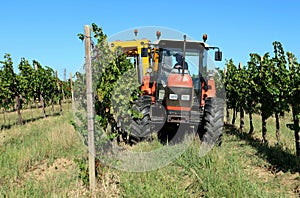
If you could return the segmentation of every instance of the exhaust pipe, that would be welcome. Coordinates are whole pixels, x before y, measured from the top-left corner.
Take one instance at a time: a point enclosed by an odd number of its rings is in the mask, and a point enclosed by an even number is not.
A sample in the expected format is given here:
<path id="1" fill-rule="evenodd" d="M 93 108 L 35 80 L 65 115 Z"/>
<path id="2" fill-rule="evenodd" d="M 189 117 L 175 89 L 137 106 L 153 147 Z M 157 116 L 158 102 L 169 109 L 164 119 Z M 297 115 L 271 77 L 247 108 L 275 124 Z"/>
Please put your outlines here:
<path id="1" fill-rule="evenodd" d="M 183 66 L 182 71 L 182 75 L 184 75 L 185 67 L 185 60 L 186 46 L 186 35 L 184 35 L 183 38 L 184 38 L 183 49 L 183 59 L 182 68 Z"/>

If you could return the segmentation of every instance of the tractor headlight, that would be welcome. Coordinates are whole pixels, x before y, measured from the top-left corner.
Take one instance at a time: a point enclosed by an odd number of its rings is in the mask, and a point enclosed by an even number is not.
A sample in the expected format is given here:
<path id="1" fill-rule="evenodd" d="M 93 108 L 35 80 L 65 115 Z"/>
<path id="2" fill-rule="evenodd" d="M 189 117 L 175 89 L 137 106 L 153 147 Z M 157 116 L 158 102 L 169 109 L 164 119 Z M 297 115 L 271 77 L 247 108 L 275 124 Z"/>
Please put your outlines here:
<path id="1" fill-rule="evenodd" d="M 190 100 L 190 95 L 181 95 L 181 100 L 188 101 Z"/>
<path id="2" fill-rule="evenodd" d="M 169 99 L 173 100 L 177 100 L 178 99 L 178 95 L 176 94 L 169 94 Z"/>

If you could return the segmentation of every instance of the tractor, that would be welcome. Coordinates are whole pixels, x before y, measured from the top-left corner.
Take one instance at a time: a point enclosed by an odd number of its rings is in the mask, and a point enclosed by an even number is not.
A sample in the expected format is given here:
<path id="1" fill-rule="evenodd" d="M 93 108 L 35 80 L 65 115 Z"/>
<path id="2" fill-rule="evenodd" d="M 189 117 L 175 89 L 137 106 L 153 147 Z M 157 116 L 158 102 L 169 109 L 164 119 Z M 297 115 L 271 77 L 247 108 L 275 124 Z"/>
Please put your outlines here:
<path id="1" fill-rule="evenodd" d="M 156 132 L 160 134 L 164 134 L 167 128 L 183 127 L 183 132 L 192 130 L 198 132 L 203 142 L 210 144 L 221 143 L 222 130 L 224 121 L 223 120 L 224 103 L 222 99 L 217 97 L 213 71 L 207 71 L 208 57 L 208 50 L 215 50 L 215 61 L 222 61 L 222 53 L 218 47 L 211 47 L 206 43 L 207 35 L 203 34 L 203 41 L 187 40 L 185 34 L 181 40 L 171 39 L 159 39 L 161 33 L 157 31 L 157 40 L 152 43 L 150 40 L 115 41 L 110 43 L 112 50 L 119 46 L 123 48 L 125 54 L 129 57 L 133 58 L 137 74 L 137 78 L 140 84 L 139 88 L 141 92 L 138 99 L 134 103 L 132 109 L 139 113 L 139 117 L 133 119 L 130 125 L 130 136 L 137 140 L 147 139 L 152 133 Z"/>

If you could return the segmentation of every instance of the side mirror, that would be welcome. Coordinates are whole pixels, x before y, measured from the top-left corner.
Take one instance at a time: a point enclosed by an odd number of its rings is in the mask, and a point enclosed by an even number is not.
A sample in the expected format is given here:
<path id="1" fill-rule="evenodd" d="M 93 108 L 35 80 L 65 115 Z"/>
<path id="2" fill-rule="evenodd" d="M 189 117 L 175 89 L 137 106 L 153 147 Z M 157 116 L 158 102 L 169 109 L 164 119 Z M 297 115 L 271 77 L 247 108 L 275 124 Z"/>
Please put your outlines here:
<path id="1" fill-rule="evenodd" d="M 148 57 L 148 48 L 141 48 L 141 57 Z"/>
<path id="2" fill-rule="evenodd" d="M 222 61 L 222 52 L 218 50 L 219 51 L 215 51 L 215 61 Z"/>

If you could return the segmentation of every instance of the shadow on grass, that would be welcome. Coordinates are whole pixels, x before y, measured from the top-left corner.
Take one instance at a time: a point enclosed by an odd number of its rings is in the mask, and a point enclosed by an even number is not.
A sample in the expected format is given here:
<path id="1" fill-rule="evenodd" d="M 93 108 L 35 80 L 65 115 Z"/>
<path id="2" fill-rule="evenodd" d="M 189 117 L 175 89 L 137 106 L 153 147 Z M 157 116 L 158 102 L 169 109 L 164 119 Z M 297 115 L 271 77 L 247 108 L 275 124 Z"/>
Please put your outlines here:
<path id="1" fill-rule="evenodd" d="M 172 124 L 168 123 L 170 124 L 165 124 L 163 128 L 158 132 L 158 138 L 161 144 L 165 145 L 168 144 L 172 145 L 175 144 L 179 144 L 183 142 L 184 142 L 186 135 L 189 135 L 194 134 L 193 130 L 191 129 L 189 124 L 181 124 L 181 126 L 180 126 L 176 124 Z"/>
<path id="2" fill-rule="evenodd" d="M 39 116 L 37 117 L 25 119 L 24 118 L 22 124 L 26 124 L 27 123 L 32 122 L 45 118 L 44 116 Z M 17 121 L 15 122 L 14 122 L 7 124 L 1 125 L 0 130 L 10 129 L 10 128 L 14 126 L 19 125 Z M 46 117 L 54 117 L 62 115 L 59 113 L 56 113 L 52 114 L 46 115 Z"/>
<path id="3" fill-rule="evenodd" d="M 292 173 L 296 173 L 296 172 L 300 173 L 300 158 L 298 157 L 289 150 L 288 149 L 284 149 L 281 145 L 269 145 L 262 142 L 258 139 L 253 137 L 249 134 L 245 132 L 240 132 L 238 129 L 231 125 L 225 125 L 224 130 L 225 128 L 225 133 L 230 135 L 234 135 L 240 139 L 246 141 L 246 143 L 257 150 L 257 155 L 262 158 L 268 161 L 271 165 L 271 167 L 268 167 L 271 171 L 276 173 L 277 172 L 281 171 L 286 172 L 290 171 Z"/>

